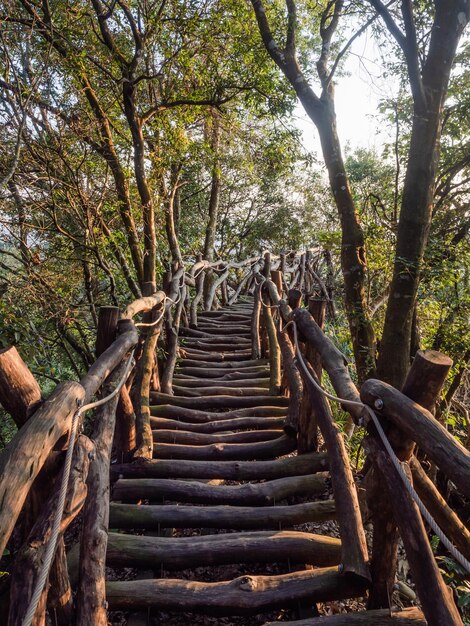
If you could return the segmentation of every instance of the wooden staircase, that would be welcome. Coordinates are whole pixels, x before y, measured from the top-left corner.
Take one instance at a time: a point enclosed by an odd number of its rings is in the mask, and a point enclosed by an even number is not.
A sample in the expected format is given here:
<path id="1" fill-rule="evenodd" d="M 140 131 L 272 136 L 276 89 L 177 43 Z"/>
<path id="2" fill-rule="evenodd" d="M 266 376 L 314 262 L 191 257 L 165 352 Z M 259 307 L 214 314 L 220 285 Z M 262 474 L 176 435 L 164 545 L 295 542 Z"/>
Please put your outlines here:
<path id="1" fill-rule="evenodd" d="M 340 574 L 341 542 L 336 538 L 295 529 L 298 525 L 335 519 L 335 503 L 329 496 L 328 458 L 324 452 L 295 456 L 296 441 L 282 432 L 289 399 L 269 394 L 269 366 L 265 360 L 251 360 L 250 339 L 251 302 L 200 314 L 198 329 L 183 329 L 180 339 L 181 358 L 173 382 L 174 396 L 154 393 L 152 397 L 153 460 L 111 467 L 115 482 L 111 502 L 107 562 L 110 567 L 129 567 L 138 569 L 136 580 L 108 581 L 106 591 L 109 609 L 142 613 L 128 623 L 165 623 L 160 611 L 231 617 L 222 623 L 238 624 L 241 615 L 253 615 L 249 623 L 260 624 L 279 615 L 296 618 L 316 603 L 364 595 L 365 581 Z M 221 580 L 217 566 L 240 564 L 240 575 L 230 580 Z M 204 581 L 188 579 L 183 570 L 204 567 Z M 184 575 L 172 578 L 177 570 Z"/>

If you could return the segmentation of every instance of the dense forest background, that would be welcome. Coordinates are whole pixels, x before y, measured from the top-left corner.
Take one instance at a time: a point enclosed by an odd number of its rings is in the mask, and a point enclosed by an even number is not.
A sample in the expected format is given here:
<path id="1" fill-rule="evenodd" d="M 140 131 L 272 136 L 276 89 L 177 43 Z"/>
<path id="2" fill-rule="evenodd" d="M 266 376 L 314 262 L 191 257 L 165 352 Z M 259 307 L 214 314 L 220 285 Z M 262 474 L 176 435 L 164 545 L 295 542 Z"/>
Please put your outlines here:
<path id="1" fill-rule="evenodd" d="M 468 426 L 466 367 L 468 360 L 469 259 L 469 48 L 463 35 L 469 8 L 456 0 L 383 4 L 378 0 L 269 3 L 228 0 L 136 2 L 3 0 L 0 4 L 1 35 L 0 122 L 0 348 L 15 344 L 46 392 L 55 382 L 78 377 L 94 360 L 93 350 L 98 307 L 110 304 L 121 306 L 141 294 L 145 282 L 161 286 L 166 269 L 202 254 L 207 259 L 245 258 L 269 248 L 275 252 L 321 246 L 326 252 L 334 285 L 337 315 L 326 329 L 355 365 L 360 380 L 376 374 L 398 386 L 417 347 L 433 348 L 449 354 L 455 362 L 443 408 L 455 431 L 465 439 Z M 382 45 L 383 74 L 393 76 L 399 86 L 396 98 L 384 98 L 376 119 L 393 130 L 394 141 L 376 152 L 364 149 L 342 151 L 334 116 L 334 84 L 342 80 L 343 64 L 355 39 L 366 31 Z M 293 114 L 298 99 L 319 131 L 323 155 L 310 154 L 303 146 Z M 8 428 L 3 426 L 1 437 L 8 440 Z"/>

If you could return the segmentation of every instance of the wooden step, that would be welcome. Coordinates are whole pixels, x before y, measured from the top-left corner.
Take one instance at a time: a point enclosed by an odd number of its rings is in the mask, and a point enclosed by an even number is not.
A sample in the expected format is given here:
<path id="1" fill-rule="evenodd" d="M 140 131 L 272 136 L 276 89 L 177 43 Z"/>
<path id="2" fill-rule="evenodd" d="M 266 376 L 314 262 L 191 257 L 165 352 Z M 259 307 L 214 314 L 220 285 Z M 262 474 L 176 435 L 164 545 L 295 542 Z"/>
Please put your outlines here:
<path id="1" fill-rule="evenodd" d="M 202 433 L 180 430 L 167 430 L 162 429 L 153 431 L 153 439 L 155 443 L 165 443 L 195 445 L 207 445 L 215 443 L 248 443 L 272 440 L 278 438 L 282 433 L 278 430 L 263 430 L 245 431 L 234 433 L 226 433 L 212 434 Z"/>
<path id="2" fill-rule="evenodd" d="M 297 476 L 317 473 L 328 469 L 328 458 L 326 453 L 312 453 L 268 461 L 210 461 L 166 460 L 162 459 L 148 460 L 140 460 L 130 464 L 111 464 L 111 473 L 114 479 L 121 478 L 189 478 L 237 480 L 241 481 L 254 480 L 271 480 L 291 476 Z"/>
<path id="3" fill-rule="evenodd" d="M 119 479 L 113 487 L 112 496 L 113 500 L 128 503 L 145 499 L 154 502 L 169 500 L 174 501 L 216 505 L 271 506 L 290 497 L 310 497 L 322 495 L 327 490 L 327 473 L 282 478 L 260 483 L 250 483 L 239 485 L 212 485 L 204 482 L 154 478 L 138 479 Z"/>
<path id="4" fill-rule="evenodd" d="M 339 565 L 341 557 L 341 543 L 339 539 L 310 533 L 291 531 L 259 531 L 253 532 L 171 538 L 133 535 L 113 532 L 109 533 L 107 554 L 107 563 L 112 566 L 156 569 L 162 567 L 171 570 L 178 570 L 194 567 L 241 563 L 302 563 L 318 566 Z"/>
<path id="5" fill-rule="evenodd" d="M 250 397 L 264 397 L 269 393 L 269 389 L 265 387 L 241 387 L 240 385 L 236 387 L 216 386 L 195 388 L 182 386 L 174 384 L 173 389 L 174 393 L 180 397 L 191 398 L 198 398 L 210 396 L 212 397 L 217 396 Z"/>
<path id="6" fill-rule="evenodd" d="M 264 375 L 269 374 L 269 368 L 265 366 L 257 366 L 255 367 L 240 368 L 234 370 L 219 368 L 195 367 L 177 367 L 175 375 L 177 377 L 188 376 L 201 379 L 204 378 L 211 378 L 221 380 L 234 380 L 232 381 L 262 377 L 267 377 Z"/>
<path id="7" fill-rule="evenodd" d="M 150 407 L 151 415 L 158 417 L 168 417 L 182 420 L 193 423 L 204 423 L 212 421 L 222 421 L 242 417 L 286 417 L 288 408 L 276 406 L 264 406 L 240 408 L 224 412 L 211 412 L 207 410 L 201 410 L 164 404 L 161 405 L 154 405 Z"/>
<path id="8" fill-rule="evenodd" d="M 214 341 L 231 342 L 236 341 L 241 338 L 245 342 L 250 342 L 250 330 L 248 326 L 243 329 L 239 327 L 231 331 L 233 332 L 227 332 L 227 328 L 220 325 L 216 325 L 218 326 L 211 328 L 211 332 L 199 328 L 185 327 L 180 328 L 179 337 L 184 339 L 185 341 L 189 338 L 198 338 L 209 341 Z"/>
<path id="9" fill-rule="evenodd" d="M 177 375 L 173 379 L 173 386 L 177 386 L 189 388 L 218 387 L 217 386 L 228 388 L 240 388 L 238 387 L 248 388 L 252 387 L 259 388 L 269 388 L 270 378 L 249 378 L 240 380 L 213 378 L 214 379 L 204 378 L 184 378 Z"/>
<path id="10" fill-rule="evenodd" d="M 184 347 L 180 349 L 180 354 L 183 360 L 200 361 L 205 363 L 208 362 L 213 365 L 216 363 L 227 362 L 246 361 L 249 357 L 252 350 L 216 352 L 209 352 L 205 350 L 198 350 Z"/>
<path id="11" fill-rule="evenodd" d="M 229 324 L 225 324 L 218 322 L 219 323 L 207 324 L 209 323 L 200 324 L 195 328 L 189 330 L 194 330 L 209 334 L 210 335 L 217 335 L 223 333 L 223 335 L 228 336 L 241 334 L 243 336 L 250 336 L 250 325 L 249 323 L 237 325 Z M 181 330 L 184 336 L 188 329 Z"/>
<path id="12" fill-rule="evenodd" d="M 265 406 L 269 406 L 288 407 L 289 399 L 285 397 L 267 395 L 240 397 L 225 395 L 191 398 L 155 392 L 151 392 L 150 397 L 152 404 L 169 404 L 185 408 L 198 409 L 213 409 L 243 408 Z"/>
<path id="13" fill-rule="evenodd" d="M 265 507 L 231 506 L 150 505 L 123 504 L 111 502 L 109 528 L 158 530 L 162 528 L 212 528 L 237 530 L 270 529 L 278 530 L 310 522 L 321 522 L 335 519 L 336 513 L 334 500 L 322 500 L 317 502 L 292 505 Z"/>
<path id="14" fill-rule="evenodd" d="M 205 337 L 202 331 L 200 336 L 180 336 L 180 345 L 184 346 L 191 346 L 198 347 L 198 344 L 206 345 L 211 349 L 217 349 L 217 344 L 224 344 L 224 346 L 229 346 L 229 348 L 239 347 L 243 347 L 251 345 L 251 342 L 249 338 L 236 335 L 234 336 L 206 335 Z M 224 347 L 219 349 L 225 349 Z"/>
<path id="15" fill-rule="evenodd" d="M 262 460 L 271 459 L 291 453 L 296 449 L 297 445 L 295 439 L 287 436 L 282 436 L 278 438 L 267 442 L 250 443 L 240 444 L 220 443 L 203 446 L 196 446 L 172 444 L 154 444 L 153 449 L 153 457 L 161 459 L 226 460 L 246 461 L 251 460 Z"/>
<path id="16" fill-rule="evenodd" d="M 228 371 L 231 369 L 238 369 L 236 370 L 265 366 L 267 365 L 267 360 L 245 359 L 238 361 L 233 361 L 227 360 L 220 362 L 207 361 L 188 358 L 181 358 L 178 363 L 182 367 L 195 367 L 200 368 L 223 369 Z"/>
<path id="17" fill-rule="evenodd" d="M 300 602 L 324 602 L 360 596 L 364 595 L 367 586 L 364 581 L 353 576 L 345 577 L 334 567 L 288 573 L 276 576 L 253 576 L 245 575 L 230 581 L 211 583 L 172 579 L 159 579 L 107 582 L 106 587 L 106 596 L 110 610 L 152 609 L 201 612 L 220 616 L 239 615 L 251 615 L 279 608 L 295 606 Z"/>
<path id="18" fill-rule="evenodd" d="M 189 339 L 179 344 L 181 349 L 187 354 L 200 353 L 206 353 L 210 356 L 220 353 L 241 354 L 251 355 L 251 347 L 249 342 L 240 342 L 237 338 L 236 342 L 211 342 L 198 339 Z"/>
<path id="19" fill-rule="evenodd" d="M 235 431 L 243 429 L 266 430 L 282 430 L 285 421 L 285 417 L 244 417 L 232 419 L 220 420 L 204 423 L 193 423 L 170 419 L 151 416 L 150 421 L 152 429 L 156 430 L 163 429 L 188 431 L 198 433 L 217 433 L 225 431 Z"/>

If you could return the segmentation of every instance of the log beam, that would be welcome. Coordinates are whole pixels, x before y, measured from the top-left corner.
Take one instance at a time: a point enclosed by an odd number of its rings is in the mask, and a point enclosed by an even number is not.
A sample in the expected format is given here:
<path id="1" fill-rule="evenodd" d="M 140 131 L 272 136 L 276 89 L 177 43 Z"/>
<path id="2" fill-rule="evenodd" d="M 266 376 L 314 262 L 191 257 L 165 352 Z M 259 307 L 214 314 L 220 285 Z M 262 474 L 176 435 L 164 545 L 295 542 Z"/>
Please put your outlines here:
<path id="1" fill-rule="evenodd" d="M 230 506 L 200 506 L 196 507 L 183 505 L 139 505 L 111 503 L 110 512 L 110 526 L 114 528 L 158 530 L 162 528 L 221 528 L 239 530 L 262 529 L 275 529 L 290 528 L 295 525 L 311 522 L 321 522 L 337 518 L 334 500 L 322 500 L 317 502 L 295 505 L 266 507 Z"/>
<path id="2" fill-rule="evenodd" d="M 328 469 L 328 456 L 323 452 L 283 458 L 272 461 L 198 461 L 157 459 L 150 461 L 138 461 L 134 463 L 121 465 L 115 464 L 111 465 L 111 473 L 114 478 L 189 478 L 211 479 L 215 476 L 221 479 L 242 481 L 255 480 L 270 480 L 292 476 L 306 475 L 324 471 Z"/>
<path id="3" fill-rule="evenodd" d="M 308 497 L 321 495 L 325 492 L 327 486 L 325 474 L 315 474 L 302 476 L 281 478 L 256 484 L 228 485 L 214 485 L 203 482 L 168 479 L 119 479 L 115 484 L 113 490 L 113 500 L 126 503 L 147 500 L 154 502 L 165 500 L 206 504 L 218 504 L 256 506 L 270 506 L 289 497 Z"/>
<path id="4" fill-rule="evenodd" d="M 291 531 L 259 531 L 257 532 L 233 533 L 217 535 L 170 538 L 133 535 L 118 533 L 110 533 L 107 554 L 107 564 L 119 567 L 135 567 L 153 569 L 161 567 L 171 570 L 178 570 L 193 567 L 240 563 L 293 563 L 301 561 L 310 565 L 321 566 L 339 565 L 341 553 L 341 543 L 339 539 L 311 533 Z"/>

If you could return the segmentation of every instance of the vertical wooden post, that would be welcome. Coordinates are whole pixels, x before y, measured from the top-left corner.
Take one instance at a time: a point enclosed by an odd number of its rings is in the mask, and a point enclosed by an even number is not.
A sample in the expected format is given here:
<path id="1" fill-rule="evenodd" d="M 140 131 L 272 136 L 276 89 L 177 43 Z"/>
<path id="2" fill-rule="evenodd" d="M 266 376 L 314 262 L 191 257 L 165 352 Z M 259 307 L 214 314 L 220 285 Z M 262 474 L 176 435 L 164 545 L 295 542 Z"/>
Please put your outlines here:
<path id="1" fill-rule="evenodd" d="M 298 289 L 302 291 L 302 290 L 304 286 L 305 274 L 305 253 L 301 255 L 299 265 L 299 269 L 300 273 L 299 276 Z"/>
<path id="2" fill-rule="evenodd" d="M 251 323 L 251 359 L 260 359 L 261 357 L 260 323 L 261 305 L 261 286 L 255 286 L 254 299 Z"/>
<path id="3" fill-rule="evenodd" d="M 283 291 L 282 276 L 282 272 L 278 270 L 273 270 L 269 273 L 271 274 L 271 279 L 274 283 L 275 284 L 280 297 L 282 298 Z"/>
<path id="4" fill-rule="evenodd" d="M 108 622 L 107 617 L 105 587 L 105 571 L 109 518 L 110 486 L 109 470 L 117 404 L 118 398 L 114 398 L 99 408 L 94 425 L 93 438 L 95 445 L 95 456 L 89 470 L 87 483 L 88 489 L 88 496 L 84 507 L 82 533 L 80 551 L 80 576 L 77 597 L 77 609 L 76 626 L 107 626 Z M 103 387 L 104 395 L 109 394 L 115 387 L 124 373 L 125 363 L 122 363 L 109 378 Z"/>
<path id="5" fill-rule="evenodd" d="M 374 462 L 384 478 L 387 496 L 391 502 L 393 515 L 398 522 L 408 561 L 425 617 L 429 626 L 462 626 L 463 623 L 453 599 L 451 590 L 447 588 L 437 566 L 418 507 L 402 484 L 387 452 L 381 448 L 376 438 L 369 437 L 366 444 L 373 456 Z M 374 525 L 374 540 L 376 530 Z"/>
<path id="6" fill-rule="evenodd" d="M 269 306 L 270 302 L 268 297 L 267 306 L 262 306 L 264 324 L 267 332 L 269 349 L 270 373 L 270 393 L 274 394 L 278 393 L 281 382 L 281 358 L 279 346 L 277 341 L 276 328 L 274 321 L 272 312 Z M 264 253 L 264 261 L 263 274 L 267 280 L 271 277 L 271 256 L 269 252 Z M 260 296 L 262 301 L 263 294 L 261 288 Z"/>
<path id="7" fill-rule="evenodd" d="M 332 320 L 336 318 L 336 311 L 334 301 L 334 271 L 331 253 L 329 250 L 324 250 L 324 257 L 326 264 L 327 268 L 326 287 L 329 299 L 328 304 L 328 313 Z"/>
<path id="8" fill-rule="evenodd" d="M 137 448 L 133 457 L 151 459 L 153 452 L 153 437 L 150 422 L 150 387 L 156 363 L 156 348 L 161 331 L 162 319 L 158 324 L 147 328 L 146 335 L 141 357 L 139 361 L 131 395 L 136 417 L 136 442 Z M 153 323 L 161 313 L 161 307 L 155 308 L 144 316 L 145 323 Z M 147 296 L 155 293 L 156 288 L 154 283 L 148 282 L 143 285 L 143 295 Z"/>
<path id="9" fill-rule="evenodd" d="M 358 501 L 357 493 L 343 436 L 334 420 L 327 400 L 317 389 L 313 384 L 310 378 L 316 379 L 316 375 L 312 367 L 307 362 L 306 366 L 311 377 L 307 376 L 303 368 L 299 367 L 304 386 L 309 388 L 309 395 L 316 408 L 316 415 L 327 448 L 330 465 L 330 470 L 337 511 L 337 515 L 342 541 L 342 564 L 344 573 L 351 573 L 370 581 L 370 574 L 367 562 L 368 558 L 367 546 Z"/>
<path id="10" fill-rule="evenodd" d="M 318 424 L 316 412 L 317 405 L 314 399 L 309 392 L 310 386 L 304 385 L 304 391 L 300 408 L 298 442 L 298 453 L 302 454 L 318 450 Z M 320 355 L 310 342 L 306 342 L 304 352 L 305 357 L 312 367 L 319 381 L 321 381 L 322 373 L 322 367 Z M 325 300 L 314 298 L 309 298 L 309 311 L 312 316 L 320 328 L 323 329 L 326 304 Z"/>
<path id="11" fill-rule="evenodd" d="M 309 298 L 312 294 L 312 290 L 313 286 L 311 270 L 310 263 L 311 265 L 312 255 L 311 250 L 307 250 L 305 254 L 305 275 L 304 300 L 306 305 L 308 305 Z"/>
<path id="12" fill-rule="evenodd" d="M 300 307 L 302 299 L 302 292 L 298 289 L 289 289 L 287 294 L 288 304 L 292 310 L 294 310 Z"/>
<path id="13" fill-rule="evenodd" d="M 271 264 L 271 255 L 269 252 L 265 252 L 264 257 L 264 259 L 263 274 L 266 279 L 270 278 Z"/>
<path id="14" fill-rule="evenodd" d="M 115 452 L 121 462 L 128 458 L 130 453 L 135 447 L 136 443 L 135 426 L 135 415 L 134 410 L 127 387 L 124 385 L 121 390 L 116 413 L 116 421 L 114 445 Z M 118 307 L 110 306 L 104 306 L 99 308 L 98 323 L 95 350 L 97 358 L 112 344 L 117 335 L 118 322 L 120 317 L 120 311 Z"/>
<path id="15" fill-rule="evenodd" d="M 384 477 L 378 467 L 373 467 L 367 478 L 367 491 L 368 505 L 373 517 L 374 529 L 371 566 L 372 582 L 368 605 L 370 609 L 388 607 L 395 579 L 398 542 L 399 535 L 388 492 L 384 488 Z M 403 387 L 403 393 L 432 411 L 452 362 L 448 357 L 433 351 L 418 352 Z M 400 430 L 392 425 L 387 429 L 387 435 L 400 461 L 408 461 L 413 453 L 414 442 L 406 438 Z"/>
<path id="16" fill-rule="evenodd" d="M 227 279 L 225 279 L 221 284 L 220 288 L 221 292 L 221 302 L 222 306 L 226 306 L 228 302 L 228 296 Z"/>
<path id="17" fill-rule="evenodd" d="M 281 355 L 276 333 L 276 327 L 271 310 L 268 306 L 263 306 L 263 317 L 268 337 L 270 370 L 270 393 L 274 395 L 279 392 L 281 381 Z"/>
<path id="18" fill-rule="evenodd" d="M 283 279 L 284 277 L 284 276 L 286 268 L 286 254 L 283 252 L 281 252 L 280 255 L 280 264 L 279 269 Z"/>
<path id="19" fill-rule="evenodd" d="M 295 363 L 295 351 L 291 341 L 287 333 L 284 333 L 277 329 L 277 336 L 281 352 L 284 372 L 289 392 L 289 404 L 286 418 L 284 426 L 284 432 L 291 437 L 296 437 L 299 429 L 300 408 L 304 390 L 301 377 Z"/>
<path id="20" fill-rule="evenodd" d="M 325 320 L 326 308 L 326 299 L 313 296 L 308 299 L 308 309 L 310 313 L 319 327 L 319 328 L 323 330 Z M 307 344 L 306 351 L 306 356 L 313 368 L 319 380 L 321 381 L 322 373 L 322 367 L 319 353 L 315 350 L 311 344 Z"/>
<path id="21" fill-rule="evenodd" d="M 190 306 L 190 323 L 195 326 L 197 326 L 197 309 L 200 302 L 203 296 L 204 284 L 204 276 L 205 270 L 201 269 L 197 271 L 196 284 L 196 293 L 194 298 Z M 199 253 L 196 258 L 196 262 L 202 261 L 202 254 Z"/>
<path id="22" fill-rule="evenodd" d="M 41 390 L 36 380 L 23 360 L 15 346 L 0 350 L 0 403 L 11 416 L 18 428 L 24 424 L 40 405 L 42 401 Z"/>

